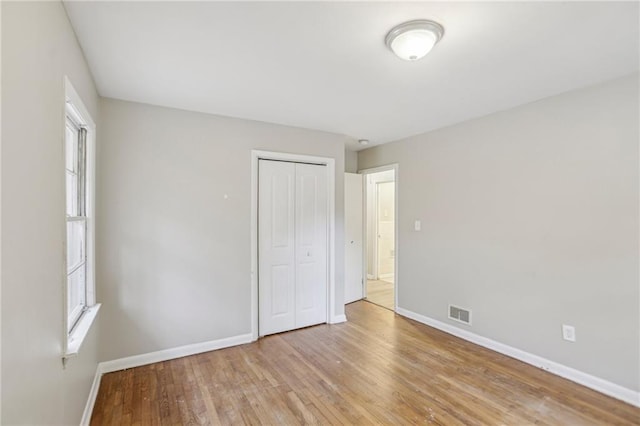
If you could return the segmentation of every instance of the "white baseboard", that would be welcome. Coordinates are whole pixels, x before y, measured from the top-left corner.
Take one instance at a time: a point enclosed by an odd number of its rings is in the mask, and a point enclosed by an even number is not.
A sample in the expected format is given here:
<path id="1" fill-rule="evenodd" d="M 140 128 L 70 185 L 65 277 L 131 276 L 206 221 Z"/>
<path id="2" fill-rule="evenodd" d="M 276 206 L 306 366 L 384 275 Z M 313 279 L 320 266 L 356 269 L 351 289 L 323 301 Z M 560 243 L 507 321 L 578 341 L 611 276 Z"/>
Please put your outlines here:
<path id="1" fill-rule="evenodd" d="M 640 392 L 629 389 L 606 380 L 575 369 L 490 339 L 460 328 L 399 307 L 395 311 L 401 315 L 481 346 L 519 360 L 597 391 L 635 406 L 640 407 Z"/>
<path id="2" fill-rule="evenodd" d="M 100 369 L 100 364 L 98 364 L 94 378 L 87 401 L 82 417 L 80 424 L 82 426 L 89 426 L 93 410 L 99 390 L 101 379 L 103 373 Z"/>
<path id="3" fill-rule="evenodd" d="M 168 349 L 144 354 L 127 357 L 100 363 L 99 366 L 103 374 L 107 373 L 164 361 L 201 353 L 252 342 L 253 341 L 251 333 L 217 340 L 187 345 Z"/>
<path id="4" fill-rule="evenodd" d="M 330 324 L 335 324 L 342 323 L 347 321 L 346 315 L 344 314 L 340 314 L 342 315 L 334 315 L 331 319 Z"/>

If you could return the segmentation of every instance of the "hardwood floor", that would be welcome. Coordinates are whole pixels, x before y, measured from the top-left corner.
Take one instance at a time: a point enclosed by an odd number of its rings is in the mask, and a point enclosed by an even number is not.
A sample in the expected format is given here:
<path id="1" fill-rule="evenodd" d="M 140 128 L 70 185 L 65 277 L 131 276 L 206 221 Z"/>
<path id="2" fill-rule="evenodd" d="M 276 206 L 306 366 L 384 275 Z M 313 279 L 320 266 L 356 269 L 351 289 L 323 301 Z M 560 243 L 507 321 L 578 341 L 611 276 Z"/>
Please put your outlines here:
<path id="1" fill-rule="evenodd" d="M 395 310 L 394 293 L 394 284 L 391 282 L 380 280 L 367 280 L 367 295 L 366 300 L 388 309 Z"/>
<path id="2" fill-rule="evenodd" d="M 347 306 L 347 324 L 322 325 L 266 337 L 254 343 L 154 364 L 104 375 L 92 417 L 92 424 L 267 424 L 429 424 L 452 425 L 537 424 L 582 425 L 640 424 L 640 409 L 631 406 L 526 364 L 464 341 L 400 316 L 368 302 L 360 301 Z"/>

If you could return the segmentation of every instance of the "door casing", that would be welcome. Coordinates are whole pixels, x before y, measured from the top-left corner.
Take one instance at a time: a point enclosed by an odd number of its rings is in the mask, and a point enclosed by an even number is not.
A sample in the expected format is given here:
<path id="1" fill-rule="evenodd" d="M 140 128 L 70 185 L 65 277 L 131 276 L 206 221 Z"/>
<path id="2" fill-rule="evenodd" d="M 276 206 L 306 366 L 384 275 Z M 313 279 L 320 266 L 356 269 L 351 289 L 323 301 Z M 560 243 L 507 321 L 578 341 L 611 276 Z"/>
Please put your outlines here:
<path id="1" fill-rule="evenodd" d="M 394 248 L 395 252 L 394 265 L 394 311 L 398 310 L 398 291 L 400 280 L 399 276 L 398 261 L 400 253 L 398 226 L 400 219 L 398 212 L 399 208 L 399 165 L 396 163 L 376 167 L 358 170 L 359 173 L 364 175 L 365 189 L 363 193 L 363 256 L 362 269 L 363 277 L 367 277 L 367 249 L 368 245 L 367 234 L 367 209 L 368 205 L 366 185 L 367 185 L 367 175 L 385 171 L 394 170 L 394 180 L 395 184 L 394 191 Z M 365 280 L 364 296 L 366 297 L 368 291 L 367 284 L 367 280 Z M 375 255 L 375 261 L 377 264 L 377 255 Z M 377 227 L 377 216 L 376 218 L 376 229 Z"/>
<path id="2" fill-rule="evenodd" d="M 336 279 L 335 232 L 335 159 L 327 157 L 312 156 L 308 155 L 256 150 L 251 150 L 251 157 L 251 268 L 250 272 L 251 282 L 251 332 L 253 341 L 257 340 L 259 336 L 258 291 L 258 256 L 259 252 L 258 241 L 258 163 L 259 159 L 317 164 L 321 164 L 327 166 L 327 224 L 328 240 L 327 267 L 328 271 L 327 320 L 330 324 L 345 322 L 347 317 L 343 314 L 336 315 L 335 284 Z"/>

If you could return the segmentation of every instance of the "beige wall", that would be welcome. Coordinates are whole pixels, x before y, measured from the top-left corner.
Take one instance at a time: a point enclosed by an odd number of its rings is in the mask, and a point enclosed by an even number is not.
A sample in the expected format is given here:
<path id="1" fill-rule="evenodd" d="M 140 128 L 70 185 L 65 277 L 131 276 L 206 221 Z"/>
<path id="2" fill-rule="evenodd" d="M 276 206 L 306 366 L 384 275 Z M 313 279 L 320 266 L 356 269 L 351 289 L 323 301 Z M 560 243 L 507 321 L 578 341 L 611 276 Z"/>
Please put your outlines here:
<path id="1" fill-rule="evenodd" d="M 250 203 L 251 149 L 257 149 L 331 157 L 336 160 L 336 249 L 337 253 L 336 314 L 344 313 L 343 294 L 344 257 L 343 224 L 344 136 L 244 120 L 234 119 L 107 99 L 101 101 L 101 147 L 98 171 L 98 274 L 98 296 L 103 305 L 101 313 L 104 336 L 100 346 L 101 361 L 250 333 L 251 329 L 251 288 Z"/>
<path id="2" fill-rule="evenodd" d="M 357 152 L 348 150 L 345 150 L 345 172 L 352 173 L 357 173 L 358 169 L 358 165 L 357 162 L 358 156 Z"/>
<path id="3" fill-rule="evenodd" d="M 65 226 L 63 137 L 64 131 L 64 75 L 68 76 L 98 126 L 98 97 L 89 71 L 61 3 L 57 2 L 2 2 L 2 232 L 2 424 L 79 424 L 97 365 L 97 326 L 90 331 L 78 357 L 71 359 L 64 370 L 61 359 L 63 346 L 63 289 L 64 285 L 63 248 Z"/>
<path id="4" fill-rule="evenodd" d="M 362 169 L 392 163 L 399 163 L 399 237 L 398 304 L 402 308 L 464 328 L 446 318 L 447 304 L 456 304 L 473 310 L 473 325 L 470 331 L 638 391 L 640 387 L 638 204 L 638 143 L 639 137 L 638 74 L 561 95 L 418 136 L 359 152 L 358 166 Z M 574 344 L 561 339 L 561 324 L 575 325 L 577 340 Z M 413 231 L 413 220 L 422 219 L 422 232 Z"/>

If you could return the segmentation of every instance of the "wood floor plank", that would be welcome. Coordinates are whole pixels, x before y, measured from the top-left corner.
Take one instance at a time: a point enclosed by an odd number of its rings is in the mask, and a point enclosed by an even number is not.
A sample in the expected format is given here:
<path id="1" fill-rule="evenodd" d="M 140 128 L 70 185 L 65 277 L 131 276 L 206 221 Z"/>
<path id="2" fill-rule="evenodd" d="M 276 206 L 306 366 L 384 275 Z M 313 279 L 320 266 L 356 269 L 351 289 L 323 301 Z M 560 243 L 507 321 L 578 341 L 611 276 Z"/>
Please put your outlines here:
<path id="1" fill-rule="evenodd" d="M 394 283 L 382 280 L 368 280 L 367 283 L 366 300 L 370 302 L 391 310 L 395 310 L 394 291 Z"/>
<path id="2" fill-rule="evenodd" d="M 405 318 L 365 300 L 347 306 L 348 323 L 317 326 L 266 337 L 254 343 L 107 374 L 103 377 L 92 417 L 93 425 L 194 425 L 199 424 L 224 425 L 325 424 L 338 425 L 367 424 L 500 425 L 640 425 L 640 409 L 608 397 L 534 367 Z"/>

